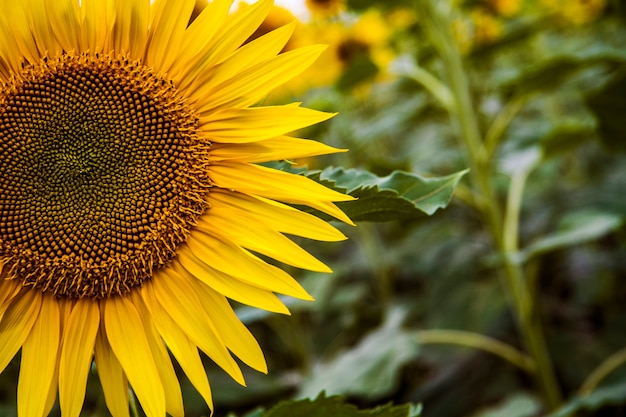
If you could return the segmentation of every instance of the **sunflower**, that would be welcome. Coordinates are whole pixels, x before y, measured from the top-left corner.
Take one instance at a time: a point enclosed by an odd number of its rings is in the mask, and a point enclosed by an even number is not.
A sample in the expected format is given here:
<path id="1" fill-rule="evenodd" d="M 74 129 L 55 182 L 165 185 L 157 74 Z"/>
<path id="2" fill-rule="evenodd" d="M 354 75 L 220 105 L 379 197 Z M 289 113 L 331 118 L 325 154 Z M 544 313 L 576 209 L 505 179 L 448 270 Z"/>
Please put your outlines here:
<path id="1" fill-rule="evenodd" d="M 255 106 L 275 87 L 300 73 L 314 61 L 324 48 L 316 45 L 279 54 L 290 37 L 294 25 L 284 26 L 242 46 L 266 17 L 273 1 L 265 0 L 231 14 L 231 0 L 213 0 L 191 21 L 195 0 L 28 0 L 2 3 L 0 17 L 0 167 L 0 372 L 21 349 L 17 408 L 19 416 L 47 416 L 58 396 L 63 417 L 78 417 L 83 404 L 88 374 L 94 360 L 107 406 L 114 417 L 128 416 L 129 384 L 147 416 L 184 416 L 181 391 L 170 353 L 211 408 L 211 392 L 199 352 L 204 353 L 238 382 L 245 384 L 236 357 L 255 370 L 267 372 L 262 351 L 252 335 L 237 318 L 227 299 L 278 313 L 289 313 L 276 293 L 309 300 L 307 292 L 283 270 L 262 260 L 259 255 L 311 271 L 329 272 L 328 267 L 295 244 L 286 234 L 324 241 L 339 241 L 345 237 L 329 224 L 294 207 L 308 206 L 350 224 L 349 218 L 333 203 L 351 199 L 307 179 L 258 164 L 270 161 L 331 153 L 337 150 L 317 142 L 288 136 L 289 132 L 323 121 L 332 115 L 300 107 L 298 103 L 281 106 Z"/>
<path id="2" fill-rule="evenodd" d="M 319 18 L 327 18 L 336 16 L 340 14 L 345 8 L 345 0 L 306 0 L 305 3 L 312 16 Z"/>

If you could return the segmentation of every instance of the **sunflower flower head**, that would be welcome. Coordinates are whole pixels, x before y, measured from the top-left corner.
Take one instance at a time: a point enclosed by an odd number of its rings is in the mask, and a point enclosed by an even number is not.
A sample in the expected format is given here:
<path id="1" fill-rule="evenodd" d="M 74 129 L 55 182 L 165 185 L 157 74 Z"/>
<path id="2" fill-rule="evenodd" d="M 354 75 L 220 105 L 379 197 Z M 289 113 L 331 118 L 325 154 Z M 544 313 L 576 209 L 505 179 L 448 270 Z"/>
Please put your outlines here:
<path id="1" fill-rule="evenodd" d="M 305 4 L 313 17 L 323 19 L 335 17 L 345 10 L 346 4 L 346 0 L 306 0 Z"/>
<path id="2" fill-rule="evenodd" d="M 518 14 L 522 8 L 523 5 L 521 0 L 489 0 L 489 6 L 493 9 L 495 13 L 504 17 L 512 17 Z"/>
<path id="3" fill-rule="evenodd" d="M 548 13 L 552 14 L 564 24 L 584 25 L 595 20 L 601 16 L 608 4 L 607 0 L 575 0 L 571 1 L 555 0 L 541 0 L 540 4 L 543 6 Z"/>
<path id="4" fill-rule="evenodd" d="M 262 351 L 252 335 L 237 318 L 227 299 L 275 312 L 289 313 L 276 294 L 311 299 L 304 289 L 285 272 L 259 258 L 256 253 L 293 266 L 314 271 L 330 272 L 329 268 L 290 240 L 286 234 L 324 241 L 339 241 L 346 237 L 319 218 L 291 206 L 305 205 L 348 223 L 352 222 L 334 203 L 351 199 L 303 177 L 257 165 L 269 161 L 315 156 L 339 151 L 320 143 L 290 136 L 290 132 L 326 120 L 333 115 L 292 105 L 256 106 L 272 89 L 303 72 L 325 48 L 313 45 L 282 53 L 294 29 L 293 22 L 248 41 L 271 11 L 272 0 L 263 0 L 231 13 L 232 0 L 214 0 L 199 8 L 194 0 L 26 0 L 2 3 L 0 19 L 0 145 L 2 149 L 0 189 L 0 373 L 21 349 L 17 410 L 20 417 L 46 416 L 58 398 L 62 417 L 78 417 L 82 408 L 90 366 L 94 360 L 107 406 L 114 417 L 128 416 L 128 385 L 132 388 L 147 417 L 184 416 L 181 391 L 170 353 L 212 409 L 211 389 L 201 361 L 201 351 L 241 384 L 245 383 L 235 356 L 254 369 L 267 372 Z"/>

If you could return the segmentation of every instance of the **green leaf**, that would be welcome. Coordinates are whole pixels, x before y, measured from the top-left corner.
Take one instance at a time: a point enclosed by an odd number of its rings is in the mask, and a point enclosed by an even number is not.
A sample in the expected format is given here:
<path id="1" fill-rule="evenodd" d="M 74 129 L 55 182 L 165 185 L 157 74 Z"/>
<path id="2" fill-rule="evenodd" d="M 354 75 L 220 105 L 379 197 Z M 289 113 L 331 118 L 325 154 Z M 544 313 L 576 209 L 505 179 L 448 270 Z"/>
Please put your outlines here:
<path id="1" fill-rule="evenodd" d="M 626 114 L 626 75 L 606 85 L 604 88 L 588 98 L 587 103 L 595 115 L 598 121 L 599 127 L 598 131 L 603 142 L 609 149 L 616 150 L 626 150 L 626 125 L 624 122 L 624 114 Z"/>
<path id="2" fill-rule="evenodd" d="M 421 216 L 434 214 L 439 208 L 444 208 L 449 204 L 454 191 L 460 180 L 469 170 L 464 170 L 448 176 L 427 178 L 419 175 L 402 171 L 395 171 L 387 177 L 379 177 L 367 171 L 355 169 L 328 168 L 320 172 L 310 173 L 307 176 L 331 188 L 345 192 L 359 200 L 339 203 L 340 208 L 354 221 L 374 221 L 378 222 L 404 220 Z"/>
<path id="3" fill-rule="evenodd" d="M 397 406 L 389 404 L 366 410 L 360 410 L 355 406 L 350 404 L 346 404 L 341 397 L 336 396 L 328 397 L 322 391 L 314 401 L 307 399 L 301 400 L 283 401 L 259 417 L 292 417 L 296 416 L 307 417 L 412 417 L 418 417 L 421 413 L 421 407 L 409 404 Z"/>
<path id="4" fill-rule="evenodd" d="M 522 393 L 517 393 L 509 396 L 501 403 L 481 411 L 472 417 L 530 417 L 538 415 L 541 408 L 540 403 L 536 397 Z"/>
<path id="5" fill-rule="evenodd" d="M 347 5 L 349 9 L 359 11 L 363 11 L 373 7 L 385 9 L 386 8 L 400 7 L 402 6 L 409 7 L 413 6 L 412 0 L 394 0 L 392 3 L 387 0 L 347 0 Z"/>
<path id="6" fill-rule="evenodd" d="M 388 316 L 382 326 L 369 333 L 355 346 L 339 353 L 332 359 L 317 365 L 311 374 L 303 380 L 300 389 L 299 395 L 303 397 L 309 397 L 323 390 L 332 394 L 348 394 L 364 397 L 370 400 L 383 397 L 392 392 L 397 382 L 398 373 L 401 367 L 416 356 L 419 351 L 419 344 L 415 337 L 401 327 L 405 316 L 405 311 L 399 308 L 389 310 Z"/>
<path id="7" fill-rule="evenodd" d="M 344 92 L 349 90 L 362 83 L 372 79 L 378 74 L 379 70 L 370 57 L 365 53 L 357 53 L 353 56 L 348 58 L 350 62 L 348 69 L 344 71 L 337 83 L 337 87 Z M 349 49 L 349 45 L 345 47 Z"/>
<path id="8" fill-rule="evenodd" d="M 592 211 L 578 211 L 570 214 L 564 217 L 558 230 L 554 233 L 538 240 L 526 247 L 520 254 L 523 259 L 528 259 L 541 254 L 597 239 L 617 229 L 623 223 L 623 219 L 617 215 L 609 213 Z"/>
<path id="9" fill-rule="evenodd" d="M 547 92 L 552 91 L 560 87 L 562 83 L 568 80 L 572 76 L 583 70 L 599 64 L 622 64 L 626 59 L 625 52 L 606 47 L 608 48 L 598 48 L 569 55 L 556 56 L 544 61 L 534 64 L 517 76 L 505 83 L 504 88 L 508 93 L 516 92 L 526 94 L 534 92 Z"/>
<path id="10" fill-rule="evenodd" d="M 246 414 L 244 417 L 263 417 L 263 416 L 265 412 L 263 409 L 256 409 Z M 234 416 L 226 416 L 229 417 L 236 417 Z"/>
<path id="11" fill-rule="evenodd" d="M 594 137 L 595 127 L 582 123 L 571 122 L 556 126 L 543 137 L 541 139 L 541 145 L 544 150 L 544 156 L 547 158 L 557 156 L 567 151 L 570 151 Z"/>
<path id="12" fill-rule="evenodd" d="M 575 397 L 569 401 L 563 406 L 555 412 L 546 417 L 568 417 L 577 415 L 580 411 L 585 410 L 589 411 L 596 410 L 606 405 L 618 405 L 623 404 L 626 397 L 626 384 L 618 384 L 618 385 L 603 387 L 596 390 L 589 395 L 584 397 L 579 396 Z"/>

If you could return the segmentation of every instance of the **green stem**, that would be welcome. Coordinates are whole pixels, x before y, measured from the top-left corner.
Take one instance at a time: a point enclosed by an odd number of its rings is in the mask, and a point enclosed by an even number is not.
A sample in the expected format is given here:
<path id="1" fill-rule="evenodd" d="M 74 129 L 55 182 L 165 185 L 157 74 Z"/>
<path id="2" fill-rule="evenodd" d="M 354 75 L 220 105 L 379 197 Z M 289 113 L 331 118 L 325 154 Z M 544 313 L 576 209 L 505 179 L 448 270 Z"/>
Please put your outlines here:
<path id="1" fill-rule="evenodd" d="M 137 401 L 134 392 L 131 391 L 133 390 L 129 390 L 129 397 L 130 413 L 131 417 L 140 417 L 139 410 L 138 411 Z"/>
<path id="2" fill-rule="evenodd" d="M 436 77 L 420 66 L 413 64 L 407 70 L 404 75 L 408 76 L 428 90 L 435 98 L 437 98 L 443 107 L 450 112 L 455 111 L 454 106 L 455 102 L 450 91 L 447 86 Z"/>
<path id="3" fill-rule="evenodd" d="M 455 113 L 451 114 L 453 120 L 458 125 L 467 155 L 468 164 L 471 169 L 472 186 L 486 204 L 482 213 L 491 233 L 496 250 L 504 256 L 504 280 L 511 304 L 516 316 L 520 335 L 523 339 L 526 349 L 536 365 L 536 381 L 548 409 L 556 409 L 561 402 L 560 393 L 539 320 L 534 307 L 534 300 L 527 285 L 522 266 L 510 256 L 518 252 L 518 224 L 525 177 L 519 178 L 512 183 L 507 206 L 507 213 L 504 217 L 491 180 L 493 173 L 491 157 L 496 149 L 488 149 L 484 146 L 462 59 L 451 32 L 450 10 L 443 10 L 450 5 L 445 2 L 430 0 L 418 2 L 423 8 L 427 25 L 426 29 L 445 64 L 448 72 L 450 90 L 455 100 Z M 515 112 L 513 107 L 510 116 L 503 116 L 502 123 L 491 135 L 489 146 L 496 147 L 506 126 L 504 122 L 509 122 Z"/>
<path id="4" fill-rule="evenodd" d="M 478 212 L 483 212 L 487 203 L 483 200 L 481 196 L 476 195 L 473 190 L 464 184 L 460 183 L 457 186 L 454 191 L 454 196 L 460 201 L 470 207 L 474 209 Z"/>
<path id="5" fill-rule="evenodd" d="M 552 409 L 557 408 L 561 401 L 558 385 L 553 372 L 553 365 L 546 344 L 541 326 L 540 318 L 534 305 L 534 292 L 523 268 L 515 257 L 519 251 L 519 234 L 520 214 L 523 198 L 524 187 L 531 168 L 515 172 L 511 177 L 503 226 L 500 251 L 505 255 L 505 268 L 509 290 L 513 297 L 521 334 L 524 339 L 527 348 L 537 365 L 536 377 L 547 405 Z"/>
<path id="6" fill-rule="evenodd" d="M 420 344 L 449 344 L 475 348 L 493 354 L 502 358 L 530 374 L 534 374 L 536 371 L 532 358 L 509 345 L 487 336 L 477 333 L 465 331 L 432 329 L 428 330 L 417 331 L 415 334 Z"/>
<path id="7" fill-rule="evenodd" d="M 507 199 L 506 209 L 504 217 L 501 244 L 501 248 L 505 258 L 505 262 L 514 299 L 517 303 L 517 309 L 520 315 L 525 317 L 530 316 L 532 309 L 532 298 L 526 285 L 524 275 L 515 257 L 519 250 L 518 244 L 519 240 L 519 228 L 521 207 L 523 199 L 523 192 L 528 174 L 528 170 L 521 170 L 513 173 L 509 187 Z"/>
<path id="8" fill-rule="evenodd" d="M 523 107 L 527 100 L 528 96 L 524 95 L 525 96 L 517 96 L 511 99 L 497 115 L 490 125 L 485 135 L 485 146 L 487 154 L 489 157 L 493 156 L 499 145 L 508 127 L 513 119 Z"/>
<path id="9" fill-rule="evenodd" d="M 623 348 L 606 359 L 592 372 L 588 376 L 579 389 L 579 394 L 582 396 L 586 396 L 592 393 L 596 389 L 600 382 L 616 369 L 626 363 L 626 348 Z"/>

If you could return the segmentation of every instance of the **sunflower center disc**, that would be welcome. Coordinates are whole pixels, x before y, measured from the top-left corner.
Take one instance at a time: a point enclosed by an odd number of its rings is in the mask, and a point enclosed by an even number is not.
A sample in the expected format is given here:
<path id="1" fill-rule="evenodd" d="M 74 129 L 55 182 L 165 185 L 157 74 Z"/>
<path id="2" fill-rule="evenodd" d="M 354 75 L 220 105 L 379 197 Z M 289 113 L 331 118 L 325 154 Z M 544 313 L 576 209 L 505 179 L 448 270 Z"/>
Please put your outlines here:
<path id="1" fill-rule="evenodd" d="M 59 296 L 74 298 L 87 297 L 97 298 L 126 293 L 152 276 L 154 270 L 164 265 L 174 256 L 176 247 L 185 240 L 187 233 L 197 216 L 206 210 L 205 198 L 209 188 L 206 173 L 208 144 L 200 141 L 196 135 L 197 118 L 187 107 L 172 84 L 141 65 L 120 57 L 66 54 L 54 60 L 50 59 L 26 68 L 0 88 L 0 255 L 5 267 L 26 286 L 32 286 Z"/>

